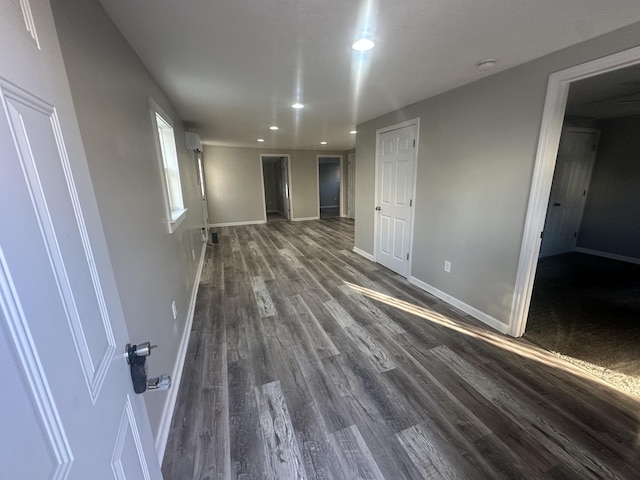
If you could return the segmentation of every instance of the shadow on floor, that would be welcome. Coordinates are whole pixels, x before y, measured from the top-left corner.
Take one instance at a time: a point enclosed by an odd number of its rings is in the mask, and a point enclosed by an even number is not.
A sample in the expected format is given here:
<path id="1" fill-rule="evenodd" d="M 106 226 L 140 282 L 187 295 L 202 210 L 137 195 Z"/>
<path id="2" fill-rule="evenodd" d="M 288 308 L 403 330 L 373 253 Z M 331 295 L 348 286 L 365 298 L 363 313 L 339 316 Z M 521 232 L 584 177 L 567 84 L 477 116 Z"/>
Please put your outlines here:
<path id="1" fill-rule="evenodd" d="M 529 340 L 544 348 L 560 355 L 630 394 L 640 397 L 640 266 L 618 261 L 577 253 L 570 253 L 541 259 L 538 265 L 525 336 Z"/>

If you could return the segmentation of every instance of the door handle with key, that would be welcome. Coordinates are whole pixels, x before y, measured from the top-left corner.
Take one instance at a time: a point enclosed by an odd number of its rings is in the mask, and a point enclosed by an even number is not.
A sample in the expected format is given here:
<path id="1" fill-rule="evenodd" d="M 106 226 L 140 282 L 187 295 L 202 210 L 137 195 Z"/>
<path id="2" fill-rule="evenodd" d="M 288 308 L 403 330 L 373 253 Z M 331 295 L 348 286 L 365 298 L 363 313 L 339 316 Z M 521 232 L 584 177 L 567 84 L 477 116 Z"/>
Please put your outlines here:
<path id="1" fill-rule="evenodd" d="M 144 393 L 147 389 L 154 390 L 166 390 L 170 388 L 171 384 L 171 378 L 168 374 L 163 374 L 157 377 L 151 378 L 147 378 L 147 374 L 146 357 L 150 355 L 153 348 L 157 348 L 156 344 L 151 346 L 150 342 L 146 342 L 136 345 L 127 344 L 125 350 L 126 360 L 130 367 L 131 377 L 135 393 L 139 394 Z"/>

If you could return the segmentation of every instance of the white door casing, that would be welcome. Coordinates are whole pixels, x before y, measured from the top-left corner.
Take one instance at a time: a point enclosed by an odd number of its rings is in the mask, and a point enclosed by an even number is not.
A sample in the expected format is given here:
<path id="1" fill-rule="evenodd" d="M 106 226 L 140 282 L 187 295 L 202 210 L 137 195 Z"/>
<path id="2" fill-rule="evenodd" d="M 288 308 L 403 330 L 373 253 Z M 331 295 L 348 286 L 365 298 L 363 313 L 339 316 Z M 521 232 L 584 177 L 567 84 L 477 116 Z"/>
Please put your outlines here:
<path id="1" fill-rule="evenodd" d="M 550 256 L 572 251 L 575 246 L 585 204 L 590 180 L 595 158 L 600 134 L 598 130 L 581 128 L 568 128 L 563 131 L 560 141 L 553 180 L 550 194 L 540 256 Z"/>
<path id="2" fill-rule="evenodd" d="M 355 153 L 348 154 L 348 212 L 347 216 L 352 219 L 355 219 L 355 165 L 356 157 Z"/>
<path id="3" fill-rule="evenodd" d="M 281 185 L 281 191 L 278 193 L 282 196 L 283 208 L 283 213 L 285 217 L 289 220 L 291 220 L 290 207 L 289 180 L 289 172 L 288 157 L 284 156 L 281 160 L 281 176 L 282 180 Z"/>
<path id="4" fill-rule="evenodd" d="M 6 47 L 0 50 L 0 148 L 2 161 L 0 215 L 3 223 L 0 233 L 0 360 L 3 366 L 0 372 L 0 429 L 0 462 L 3 478 L 64 479 L 161 479 L 161 475 L 143 399 L 133 393 L 129 370 L 123 354 L 125 344 L 129 341 L 92 186 L 49 3 L 45 0 L 4 1 L 0 18 L 0 43 Z"/>
<path id="5" fill-rule="evenodd" d="M 204 168 L 203 161 L 203 153 L 199 151 L 195 152 L 197 165 L 198 177 L 198 181 L 200 190 L 200 194 L 202 203 L 203 223 L 203 241 L 207 241 L 209 233 L 209 226 L 210 224 L 208 212 L 208 203 L 206 193 L 206 181 Z"/>
<path id="6" fill-rule="evenodd" d="M 640 47 L 635 47 L 553 73 L 549 77 L 531 186 L 531 190 L 527 210 L 509 322 L 509 335 L 518 337 L 524 334 L 526 326 L 531 297 L 540 250 L 541 239 L 557 153 L 564 118 L 567 99 L 571 83 L 584 79 L 634 65 L 640 64 Z"/>
<path id="7" fill-rule="evenodd" d="M 414 188 L 417 147 L 417 122 L 415 120 L 377 131 L 376 162 L 376 181 L 375 194 L 376 202 L 374 252 L 374 260 L 399 274 L 408 277 L 410 268 L 410 253 L 412 236 Z"/>

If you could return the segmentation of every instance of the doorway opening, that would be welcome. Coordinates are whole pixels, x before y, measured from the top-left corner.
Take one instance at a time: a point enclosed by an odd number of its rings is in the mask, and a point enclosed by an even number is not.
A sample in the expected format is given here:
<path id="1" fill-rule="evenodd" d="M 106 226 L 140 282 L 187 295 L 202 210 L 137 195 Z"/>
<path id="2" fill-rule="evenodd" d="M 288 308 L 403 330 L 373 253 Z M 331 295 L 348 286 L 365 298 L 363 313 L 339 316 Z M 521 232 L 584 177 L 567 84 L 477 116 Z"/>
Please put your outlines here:
<path id="1" fill-rule="evenodd" d="M 637 138 L 640 120 L 640 47 L 551 75 L 550 79 L 518 273 L 510 334 L 517 336 L 524 334 L 527 339 L 559 355 L 629 394 L 640 396 L 640 321 L 640 224 L 637 220 L 640 200 L 640 142 Z"/>
<path id="2" fill-rule="evenodd" d="M 344 197 L 343 178 L 343 155 L 317 156 L 318 167 L 317 170 L 318 173 L 319 217 L 324 218 L 339 217 L 344 216 L 343 208 L 344 204 L 343 195 Z"/>
<path id="3" fill-rule="evenodd" d="M 265 216 L 265 221 L 269 223 L 274 222 L 291 220 L 290 178 L 289 169 L 289 155 L 271 155 L 261 154 L 260 156 L 263 181 L 263 197 Z"/>

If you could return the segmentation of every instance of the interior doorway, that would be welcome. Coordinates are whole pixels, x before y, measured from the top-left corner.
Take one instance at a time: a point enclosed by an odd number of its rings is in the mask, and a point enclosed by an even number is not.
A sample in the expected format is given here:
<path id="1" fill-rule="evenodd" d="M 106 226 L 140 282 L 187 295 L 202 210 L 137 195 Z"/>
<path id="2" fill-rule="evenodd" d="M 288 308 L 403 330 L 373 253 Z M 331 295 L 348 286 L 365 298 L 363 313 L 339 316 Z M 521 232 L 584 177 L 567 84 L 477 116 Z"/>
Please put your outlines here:
<path id="1" fill-rule="evenodd" d="M 600 78 L 604 79 L 606 75 L 617 75 L 627 73 L 637 73 L 640 68 L 640 46 L 551 74 L 549 79 L 535 163 L 515 286 L 509 326 L 509 334 L 518 337 L 525 333 L 538 262 L 547 210 L 562 130 L 564 123 L 570 87 L 579 85 L 580 81 Z M 636 101 L 633 92 L 620 95 L 612 95 L 605 89 L 600 90 L 602 95 L 598 99 L 582 102 L 603 110 L 607 108 L 626 108 L 626 115 L 633 115 L 630 109 L 636 109 L 636 115 L 640 115 L 640 102 Z M 635 95 L 640 96 L 640 83 L 632 76 L 628 79 L 617 83 L 616 85 L 632 89 L 638 87 Z"/>
<path id="2" fill-rule="evenodd" d="M 547 103 L 527 220 L 528 228 L 535 216 L 541 216 L 543 222 L 542 238 L 535 243 L 539 250 L 530 252 L 532 258 L 521 255 L 520 267 L 524 268 L 523 260 L 531 261 L 528 279 L 518 273 L 518 281 L 527 280 L 530 284 L 517 284 L 516 295 L 525 294 L 526 310 L 514 318 L 512 334 L 520 335 L 632 395 L 640 396 L 640 322 L 640 225 L 637 221 L 640 201 L 640 144 L 637 134 L 640 124 L 640 48 L 625 52 L 559 73 L 562 80 L 551 78 Z M 560 86 L 564 87 L 564 100 L 555 105 L 548 103 Z M 545 198 L 544 181 L 552 184 Z M 603 62 L 606 68 L 598 72 L 598 64 Z M 543 176 L 539 170 L 545 163 L 546 172 Z M 523 250 L 527 241 L 526 229 Z"/>
<path id="3" fill-rule="evenodd" d="M 318 194 L 319 218 L 344 217 L 344 201 L 343 174 L 343 155 L 319 155 L 317 158 L 318 166 L 317 170 L 318 174 Z"/>
<path id="4" fill-rule="evenodd" d="M 284 154 L 280 155 L 276 155 L 260 154 L 262 178 L 265 221 L 270 222 L 284 221 L 291 220 L 290 176 L 289 169 L 289 155 Z"/>

